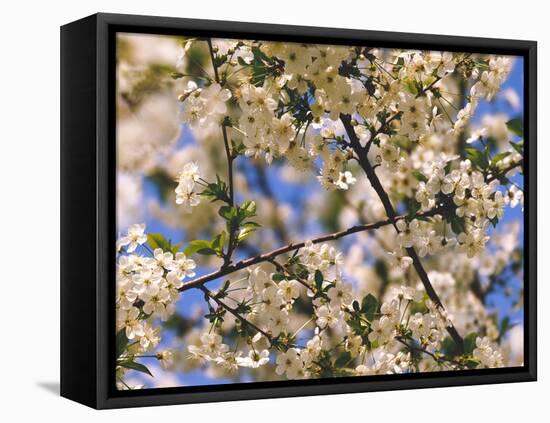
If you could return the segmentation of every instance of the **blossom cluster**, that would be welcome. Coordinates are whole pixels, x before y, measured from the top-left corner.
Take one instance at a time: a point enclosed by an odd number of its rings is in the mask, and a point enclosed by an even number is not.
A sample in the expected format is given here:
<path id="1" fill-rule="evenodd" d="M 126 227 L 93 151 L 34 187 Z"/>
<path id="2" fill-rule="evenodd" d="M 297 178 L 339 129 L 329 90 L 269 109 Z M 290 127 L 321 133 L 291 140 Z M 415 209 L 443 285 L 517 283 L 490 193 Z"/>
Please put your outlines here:
<path id="1" fill-rule="evenodd" d="M 399 145 L 382 127 L 392 121 L 391 133 L 417 143 L 433 133 L 438 132 L 451 137 L 456 136 L 471 117 L 480 98 L 491 100 L 510 71 L 512 61 L 506 57 L 492 57 L 482 60 L 469 54 L 431 51 L 404 51 L 389 55 L 383 49 L 364 49 L 339 46 L 328 46 L 259 42 L 261 43 L 238 42 L 231 48 L 223 67 L 226 83 L 223 89 L 214 81 L 206 88 L 198 88 L 194 82 L 180 97 L 183 101 L 184 121 L 192 125 L 206 119 L 220 123 L 220 113 L 227 111 L 226 103 L 233 98 L 235 107 L 228 114 L 237 139 L 242 139 L 243 151 L 247 157 L 264 157 L 269 164 L 276 157 L 286 157 L 291 164 L 299 169 L 311 168 L 318 157 L 323 163 L 319 178 L 322 186 L 328 189 L 348 189 L 355 179 L 344 167 L 353 154 L 349 150 L 349 145 L 338 136 L 335 124 L 342 114 L 354 116 L 355 129 L 362 146 L 372 143 L 380 145 L 381 155 L 387 163 L 398 164 L 400 160 Z M 458 75 L 471 85 L 470 100 L 464 108 L 458 112 L 456 122 L 451 121 L 445 106 L 449 101 L 442 92 Z"/>
<path id="2" fill-rule="evenodd" d="M 483 66 L 475 67 L 472 72 L 472 76 L 476 77 L 476 81 L 472 86 L 470 90 L 470 99 L 466 104 L 457 114 L 457 118 L 453 129 L 458 132 L 462 131 L 467 123 L 473 116 L 479 103 L 480 99 L 484 98 L 488 100 L 492 100 L 499 90 L 501 85 L 507 77 L 511 69 L 512 61 L 509 57 L 491 57 Z"/>
<path id="3" fill-rule="evenodd" d="M 305 269 L 307 275 L 303 280 L 295 275 L 296 279 L 277 273 L 268 274 L 261 266 L 249 270 L 244 296 L 239 303 L 249 305 L 243 316 L 257 328 L 256 332 L 248 335 L 249 351 L 231 348 L 214 324 L 201 335 L 197 344 L 190 345 L 188 358 L 200 363 L 218 366 L 233 375 L 241 366 L 255 369 L 273 364 L 275 373 L 290 379 L 321 377 L 329 372 L 333 375 L 361 375 L 399 373 L 420 371 L 419 359 L 413 360 L 411 354 L 418 350 L 426 356 L 421 358 L 423 369 L 457 369 L 475 365 L 493 367 L 501 365 L 500 353 L 489 340 L 478 342 L 470 362 L 448 359 L 440 351 L 446 336 L 447 316 L 417 288 L 406 286 L 395 288 L 387 299 L 380 304 L 369 294 L 360 309 L 351 283 L 345 281 L 341 272 L 342 255 L 327 244 L 315 245 L 308 243 L 293 260 L 293 265 Z M 289 332 L 290 321 L 298 317 L 294 315 L 296 302 L 311 304 L 314 315 L 294 333 Z M 277 351 L 272 363 L 269 347 Z M 333 275 L 329 281 L 319 274 Z M 369 310 L 366 305 L 369 301 L 373 304 Z"/>
<path id="4" fill-rule="evenodd" d="M 158 247 L 147 256 L 136 253 L 137 246 L 145 246 L 147 239 L 144 224 L 136 224 L 129 227 L 127 236 L 121 238 L 118 243 L 121 248 L 128 246 L 124 253 L 120 253 L 118 257 L 116 276 L 116 329 L 127 348 L 116 358 L 120 361 L 117 371 L 119 378 L 128 368 L 128 361 L 132 362 L 133 358 L 155 349 L 161 341 L 161 329 L 157 324 L 157 320 L 165 321 L 175 312 L 175 303 L 179 296 L 179 289 L 182 285 L 185 278 L 193 277 L 196 264 L 192 259 L 188 259 L 182 252 L 165 251 Z M 168 366 L 171 359 L 171 351 L 159 351 L 156 356 L 163 366 Z"/>
<path id="5" fill-rule="evenodd" d="M 183 205 L 186 211 L 190 212 L 192 207 L 196 207 L 200 202 L 200 198 L 195 189 L 195 183 L 200 179 L 198 166 L 195 163 L 191 162 L 185 165 L 178 177 L 178 184 L 175 189 L 176 197 L 176 204 Z"/>
<path id="6" fill-rule="evenodd" d="M 502 355 L 498 349 L 494 345 L 489 338 L 485 337 L 482 338 L 478 337 L 476 339 L 476 347 L 473 351 L 473 356 L 480 361 L 481 365 L 488 368 L 501 367 L 503 366 L 503 359 Z"/>
<path id="7" fill-rule="evenodd" d="M 231 92 L 223 88 L 217 83 L 213 83 L 204 89 L 197 86 L 197 84 L 191 81 L 187 86 L 185 92 L 178 98 L 184 103 L 183 114 L 183 119 L 191 126 L 202 125 L 212 123 L 220 124 L 227 111 L 226 103 L 231 97 Z"/>

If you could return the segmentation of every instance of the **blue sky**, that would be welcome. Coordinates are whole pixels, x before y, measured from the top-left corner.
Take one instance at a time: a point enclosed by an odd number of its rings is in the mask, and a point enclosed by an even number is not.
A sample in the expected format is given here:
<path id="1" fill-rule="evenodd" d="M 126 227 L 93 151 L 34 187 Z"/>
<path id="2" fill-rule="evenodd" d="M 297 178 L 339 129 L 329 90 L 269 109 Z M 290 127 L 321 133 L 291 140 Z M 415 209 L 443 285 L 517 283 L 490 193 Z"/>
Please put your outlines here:
<path id="1" fill-rule="evenodd" d="M 472 122 L 479 123 L 485 114 L 505 113 L 511 119 L 517 116 L 522 116 L 523 110 L 523 106 L 519 110 L 515 110 L 500 95 L 493 102 L 482 101 L 480 104 Z M 523 58 L 519 57 L 515 61 L 511 72 L 508 78 L 502 86 L 501 91 L 511 88 L 517 92 L 521 106 L 524 101 L 524 65 Z M 523 310 L 514 312 L 511 309 L 509 300 L 500 293 L 489 297 L 489 301 L 494 302 L 494 307 L 499 313 L 501 319 L 507 316 L 511 318 L 512 322 L 519 323 L 523 323 Z M 522 248 L 524 244 L 524 226 L 523 224 L 524 214 L 521 207 L 517 206 L 516 208 L 507 207 L 505 211 L 505 215 L 501 222 L 503 224 L 516 220 L 521 222 L 519 237 L 519 243 Z M 522 175 L 517 175 L 511 178 L 512 182 L 523 188 L 524 184 L 524 180 Z M 523 281 L 511 277 L 510 284 L 518 288 L 522 286 Z M 513 136 L 512 141 L 518 141 L 519 137 Z M 516 288 L 513 292 L 517 292 Z"/>

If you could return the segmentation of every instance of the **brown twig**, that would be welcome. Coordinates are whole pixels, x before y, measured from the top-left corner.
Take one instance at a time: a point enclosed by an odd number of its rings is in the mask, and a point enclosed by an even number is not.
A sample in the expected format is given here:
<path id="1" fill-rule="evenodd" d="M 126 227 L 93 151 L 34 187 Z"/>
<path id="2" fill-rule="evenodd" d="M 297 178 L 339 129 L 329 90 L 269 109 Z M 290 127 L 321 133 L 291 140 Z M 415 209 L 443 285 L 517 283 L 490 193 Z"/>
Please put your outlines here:
<path id="1" fill-rule="evenodd" d="M 361 145 L 351 122 L 351 116 L 342 114 L 340 117 L 350 141 L 351 146 L 357 155 L 358 160 L 360 165 L 366 174 L 368 179 L 381 201 L 392 225 L 399 232 L 396 224 L 397 220 L 397 216 L 389 197 L 369 161 L 365 153 L 364 149 Z M 413 265 L 429 297 L 439 308 L 444 309 L 443 305 L 432 284 L 413 246 L 405 249 L 413 261 Z M 452 324 L 446 328 L 448 332 L 457 346 L 460 354 L 464 349 L 464 343 L 462 338 Z"/>
<path id="2" fill-rule="evenodd" d="M 251 322 L 245 318 L 236 310 L 228 305 L 219 298 L 213 293 L 204 286 L 200 286 L 199 289 L 201 289 L 204 293 L 206 295 L 220 306 L 226 310 L 245 325 L 249 326 L 255 330 L 255 331 L 260 333 L 268 339 L 271 344 L 273 340 L 272 336 L 267 333 Z"/>
<path id="3" fill-rule="evenodd" d="M 432 89 L 440 80 L 442 80 L 445 75 L 441 76 L 438 76 L 427 86 L 422 89 L 415 97 L 419 97 L 424 94 L 428 91 Z M 471 53 L 466 53 L 462 59 L 455 65 L 455 70 L 464 64 L 467 59 L 471 56 Z"/>
<path id="4" fill-rule="evenodd" d="M 186 283 L 178 290 L 185 291 L 189 289 L 198 287 L 210 281 L 246 268 L 253 265 L 268 261 L 280 255 L 303 248 L 306 244 L 306 241 L 300 241 L 302 242 L 292 243 L 263 254 L 245 259 L 233 264 L 223 267 L 216 271 L 208 274 Z M 364 225 L 354 226 L 343 231 L 337 232 L 319 237 L 310 241 L 314 244 L 330 241 L 355 233 L 369 230 L 373 230 L 391 223 L 390 219 L 378 222 Z"/>
<path id="5" fill-rule="evenodd" d="M 178 289 L 180 292 L 199 287 L 206 283 L 235 272 L 260 263 L 269 262 L 274 258 L 283 254 L 297 250 L 304 247 L 308 241 L 303 241 L 292 243 L 266 253 L 248 258 L 221 268 L 213 272 L 200 277 L 186 283 Z M 342 231 L 332 233 L 310 240 L 312 244 L 316 244 L 335 240 L 355 233 L 374 230 L 393 223 L 389 218 L 375 223 L 357 225 Z M 424 213 L 419 213 L 418 217 L 432 217 L 442 212 L 441 208 L 436 208 Z M 396 221 L 407 217 L 403 215 L 394 217 Z"/>
<path id="6" fill-rule="evenodd" d="M 500 176 L 506 176 L 507 173 L 512 170 L 518 167 L 522 167 L 523 169 L 523 159 L 516 163 L 512 163 L 505 168 L 501 170 L 499 170 L 498 174 L 494 174 L 488 177 L 486 182 L 489 183 L 493 181 L 494 180 L 499 179 Z"/>
<path id="7" fill-rule="evenodd" d="M 399 336 L 397 336 L 393 339 L 395 339 L 400 343 L 407 347 L 408 349 L 423 353 L 429 356 L 434 359 L 437 363 L 448 363 L 460 366 L 460 363 L 454 360 L 439 356 L 431 352 L 424 348 L 414 346 L 409 344 Z"/>
<path id="8" fill-rule="evenodd" d="M 234 193 L 233 170 L 233 162 L 235 158 L 232 152 L 227 132 L 227 128 L 225 122 L 222 122 L 222 132 L 226 157 L 227 158 L 228 174 L 229 200 L 231 206 L 234 206 Z M 224 266 L 227 266 L 231 262 L 231 258 L 235 247 L 235 230 L 231 230 L 229 234 L 228 246 L 224 258 Z M 211 39 L 207 38 L 206 40 L 208 45 L 209 52 L 214 74 L 215 81 L 220 85 L 220 80 Z"/>
<path id="9" fill-rule="evenodd" d="M 313 291 L 312 287 L 309 285 L 307 281 L 297 275 L 292 273 L 287 267 L 288 266 L 283 265 L 276 260 L 277 259 L 271 258 L 273 259 L 269 259 L 269 262 L 273 264 L 277 269 L 277 270 L 290 277 L 294 279 L 300 283 L 305 287 L 310 290 Z"/>

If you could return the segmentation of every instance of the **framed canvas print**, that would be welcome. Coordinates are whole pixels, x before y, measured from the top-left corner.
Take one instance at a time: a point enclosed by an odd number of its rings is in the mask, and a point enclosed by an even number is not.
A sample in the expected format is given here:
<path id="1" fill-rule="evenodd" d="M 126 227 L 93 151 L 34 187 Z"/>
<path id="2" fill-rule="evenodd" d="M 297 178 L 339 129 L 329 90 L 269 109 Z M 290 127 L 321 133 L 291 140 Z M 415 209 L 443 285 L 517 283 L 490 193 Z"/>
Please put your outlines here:
<path id="1" fill-rule="evenodd" d="M 61 27 L 62 171 L 61 390 L 63 396 L 97 408 L 107 408 L 536 380 L 536 42 L 119 15 L 96 14 Z"/>

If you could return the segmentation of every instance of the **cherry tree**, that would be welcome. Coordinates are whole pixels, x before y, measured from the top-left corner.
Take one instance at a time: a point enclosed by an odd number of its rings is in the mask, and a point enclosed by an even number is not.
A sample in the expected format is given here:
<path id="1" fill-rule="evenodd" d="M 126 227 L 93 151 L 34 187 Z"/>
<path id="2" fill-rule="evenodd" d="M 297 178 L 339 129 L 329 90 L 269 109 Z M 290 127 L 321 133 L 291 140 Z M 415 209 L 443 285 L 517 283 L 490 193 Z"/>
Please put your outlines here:
<path id="1" fill-rule="evenodd" d="M 131 39 L 119 40 L 118 90 L 119 104 L 118 141 L 119 220 L 131 218 L 117 242 L 116 334 L 117 386 L 121 389 L 137 388 L 125 379 L 130 370 L 151 374 L 151 360 L 174 372 L 200 368 L 214 376 L 238 379 L 242 373 L 255 380 L 315 378 L 487 368 L 519 365 L 506 336 L 512 321 L 498 318 L 488 305 L 491 293 L 524 276 L 518 221 L 502 222 L 510 209 L 522 206 L 523 135 L 521 117 L 477 124 L 472 121 L 480 104 L 503 94 L 500 88 L 512 69 L 513 58 L 480 54 L 238 40 L 166 37 L 163 51 L 175 65 L 142 65 L 131 60 Z M 184 234 L 175 244 L 163 233 L 149 232 L 134 210 L 146 207 L 126 192 L 140 192 L 142 181 L 134 175 L 145 174 L 160 187 L 165 204 L 148 204 L 148 211 Z M 304 185 L 300 219 L 291 219 L 269 184 L 270 171 L 281 168 L 297 186 Z M 191 319 L 178 313 L 190 291 L 199 291 L 203 304 Z M 184 150 L 175 143 L 181 129 L 180 120 L 197 142 Z M 309 222 L 324 219 L 324 232 L 315 237 L 303 229 Z M 165 330 L 177 332 L 171 349 L 160 348 Z M 143 115 L 148 125 L 125 123 Z M 521 307 L 521 290 L 514 297 L 515 307 Z M 312 182 L 320 189 L 307 198 Z"/>

